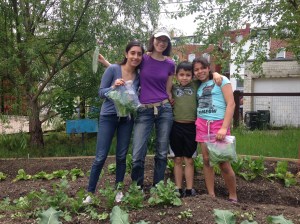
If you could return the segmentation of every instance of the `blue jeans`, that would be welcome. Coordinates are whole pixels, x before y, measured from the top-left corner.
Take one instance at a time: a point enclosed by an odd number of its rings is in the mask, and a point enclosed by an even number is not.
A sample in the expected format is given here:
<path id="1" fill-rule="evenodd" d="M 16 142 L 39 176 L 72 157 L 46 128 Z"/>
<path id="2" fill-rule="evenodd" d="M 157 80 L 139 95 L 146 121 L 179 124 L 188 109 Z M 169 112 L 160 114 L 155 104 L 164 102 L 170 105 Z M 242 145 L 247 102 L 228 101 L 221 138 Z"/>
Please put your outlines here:
<path id="1" fill-rule="evenodd" d="M 115 115 L 101 115 L 100 117 L 98 130 L 97 137 L 96 156 L 92 166 L 89 180 L 88 191 L 94 193 L 96 188 L 97 183 L 102 169 L 107 157 L 115 131 L 117 130 L 117 137 L 116 160 L 116 183 L 123 182 L 126 170 L 126 156 L 127 154 L 134 122 L 133 118 L 122 117 L 120 118 Z"/>
<path id="2" fill-rule="evenodd" d="M 133 153 L 132 158 L 133 166 L 131 175 L 132 181 L 136 181 L 139 186 L 143 186 L 144 182 L 144 167 L 145 159 L 147 151 L 147 143 L 150 136 L 153 125 L 155 125 L 156 137 L 155 154 L 154 161 L 155 163 L 154 168 L 153 185 L 157 184 L 159 181 L 164 180 L 164 175 L 166 167 L 167 161 L 167 156 L 169 145 L 169 136 L 173 121 L 173 116 L 171 104 L 167 103 L 157 107 L 158 111 L 158 115 L 154 115 L 154 108 L 139 108 L 137 116 L 135 120 L 133 140 Z"/>

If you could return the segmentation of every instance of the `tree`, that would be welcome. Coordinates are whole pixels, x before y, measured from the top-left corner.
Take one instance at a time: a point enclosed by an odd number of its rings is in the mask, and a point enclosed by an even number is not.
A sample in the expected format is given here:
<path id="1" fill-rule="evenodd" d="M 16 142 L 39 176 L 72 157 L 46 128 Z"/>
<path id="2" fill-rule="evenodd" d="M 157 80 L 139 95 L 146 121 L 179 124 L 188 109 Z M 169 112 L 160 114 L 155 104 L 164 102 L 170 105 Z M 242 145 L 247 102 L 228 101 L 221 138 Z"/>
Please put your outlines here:
<path id="1" fill-rule="evenodd" d="M 134 0 L 130 1 L 110 0 L 112 1 L 100 0 L 4 0 L 0 2 L 0 40 L 1 44 L 0 63 L 0 74 L 1 80 L 8 80 L 14 88 L 10 89 L 10 94 L 16 97 L 15 105 L 20 105 L 24 98 L 27 106 L 26 113 L 29 117 L 30 146 L 43 147 L 44 143 L 41 124 L 54 116 L 63 112 L 59 109 L 61 105 L 68 105 L 72 111 L 72 102 L 76 96 L 85 99 L 97 95 L 100 77 L 92 74 L 91 57 L 97 38 L 104 42 L 103 51 L 109 50 L 108 58 L 112 59 L 111 55 L 115 54 L 116 59 L 123 55 L 124 46 L 132 37 L 143 39 L 147 36 L 148 26 L 156 26 L 155 15 L 159 9 L 157 1 Z M 20 107 L 16 112 L 20 112 Z"/>
<path id="2" fill-rule="evenodd" d="M 228 46 L 228 39 L 230 31 L 239 29 L 247 23 L 250 23 L 253 28 L 249 36 L 248 36 L 240 42 L 234 44 L 233 47 L 238 54 L 236 64 L 240 64 L 248 59 L 250 55 L 254 52 L 264 48 L 264 44 L 270 40 L 270 38 L 278 39 L 287 41 L 287 45 L 286 50 L 295 53 L 299 62 L 300 50 L 300 4 L 299 0 L 214 0 L 194 0 L 185 5 L 181 5 L 181 11 L 175 16 L 183 16 L 196 13 L 197 30 L 196 35 L 204 44 L 202 48 L 206 48 L 210 44 L 214 44 L 216 47 L 214 54 L 220 61 L 220 63 L 227 63 L 222 59 L 223 55 L 218 54 L 217 47 L 220 46 L 226 51 L 230 50 Z M 261 69 L 261 65 L 266 59 L 266 52 L 259 52 L 251 68 L 254 72 Z M 251 45 L 248 52 L 242 52 L 242 48 L 246 41 L 250 41 Z"/>

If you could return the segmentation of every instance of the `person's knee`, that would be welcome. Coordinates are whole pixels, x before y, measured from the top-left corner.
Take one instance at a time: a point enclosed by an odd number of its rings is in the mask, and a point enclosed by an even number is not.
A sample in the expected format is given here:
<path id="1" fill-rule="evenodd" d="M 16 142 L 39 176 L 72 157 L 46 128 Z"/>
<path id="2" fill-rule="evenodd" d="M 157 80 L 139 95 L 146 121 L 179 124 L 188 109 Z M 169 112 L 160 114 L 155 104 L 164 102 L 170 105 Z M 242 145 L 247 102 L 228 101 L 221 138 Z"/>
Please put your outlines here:
<path id="1" fill-rule="evenodd" d="M 189 158 L 185 157 L 184 161 L 186 166 L 194 166 L 194 160 L 191 158 Z"/>
<path id="2" fill-rule="evenodd" d="M 174 163 L 177 165 L 182 165 L 183 161 L 183 158 L 181 157 L 175 157 L 174 159 Z"/>
<path id="3" fill-rule="evenodd" d="M 229 163 L 221 163 L 219 166 L 223 174 L 226 175 L 234 176 L 235 175 L 234 172 Z"/>
<path id="4" fill-rule="evenodd" d="M 210 157 L 203 157 L 203 162 L 204 166 L 209 167 L 210 167 L 209 158 Z"/>

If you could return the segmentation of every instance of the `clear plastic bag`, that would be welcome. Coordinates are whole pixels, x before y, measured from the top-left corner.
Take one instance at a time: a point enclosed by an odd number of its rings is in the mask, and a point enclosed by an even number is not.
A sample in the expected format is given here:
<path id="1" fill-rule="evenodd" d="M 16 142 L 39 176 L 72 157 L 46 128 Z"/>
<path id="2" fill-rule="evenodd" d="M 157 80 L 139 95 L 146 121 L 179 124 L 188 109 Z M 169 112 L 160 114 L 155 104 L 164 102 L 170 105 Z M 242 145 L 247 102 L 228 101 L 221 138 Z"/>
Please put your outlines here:
<path id="1" fill-rule="evenodd" d="M 123 117 L 130 116 L 130 114 L 136 112 L 136 111 L 141 105 L 140 100 L 139 102 L 138 96 L 132 85 L 132 81 L 126 81 L 124 86 L 119 86 L 114 89 L 107 92 L 106 95 L 109 98 L 113 101 L 117 112 L 118 117 Z"/>
<path id="2" fill-rule="evenodd" d="M 98 69 L 98 62 L 99 48 L 100 47 L 96 46 L 93 54 L 93 61 L 92 63 L 93 73 L 96 73 Z"/>
<path id="3" fill-rule="evenodd" d="M 235 136 L 226 136 L 224 140 L 220 141 L 216 140 L 216 136 L 214 135 L 208 135 L 205 143 L 206 143 L 209 153 L 209 158 L 210 166 L 213 166 L 222 162 L 227 162 L 225 161 L 232 162 L 236 162 L 237 160 L 236 147 L 236 143 Z"/>

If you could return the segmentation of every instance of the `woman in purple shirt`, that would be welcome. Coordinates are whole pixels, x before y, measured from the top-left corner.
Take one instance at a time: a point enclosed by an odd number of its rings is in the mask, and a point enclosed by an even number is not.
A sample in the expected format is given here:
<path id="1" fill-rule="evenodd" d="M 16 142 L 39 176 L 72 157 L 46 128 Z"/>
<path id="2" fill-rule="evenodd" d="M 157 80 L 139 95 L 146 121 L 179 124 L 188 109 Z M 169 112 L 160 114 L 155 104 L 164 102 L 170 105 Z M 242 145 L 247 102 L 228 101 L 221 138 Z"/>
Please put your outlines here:
<path id="1" fill-rule="evenodd" d="M 143 187 L 144 183 L 144 169 L 145 159 L 147 152 L 147 143 L 154 125 L 156 133 L 156 135 L 153 184 L 154 185 L 163 180 L 167 163 L 167 156 L 169 144 L 169 136 L 173 121 L 173 117 L 171 104 L 172 98 L 171 92 L 173 76 L 175 72 L 175 62 L 168 58 L 172 47 L 169 34 L 164 27 L 155 31 L 149 41 L 148 51 L 153 53 L 143 55 L 143 60 L 141 64 L 140 75 L 140 102 L 144 105 L 138 111 L 134 126 L 133 145 L 133 166 L 131 176 L 132 180 L 137 182 L 139 186 Z"/>

